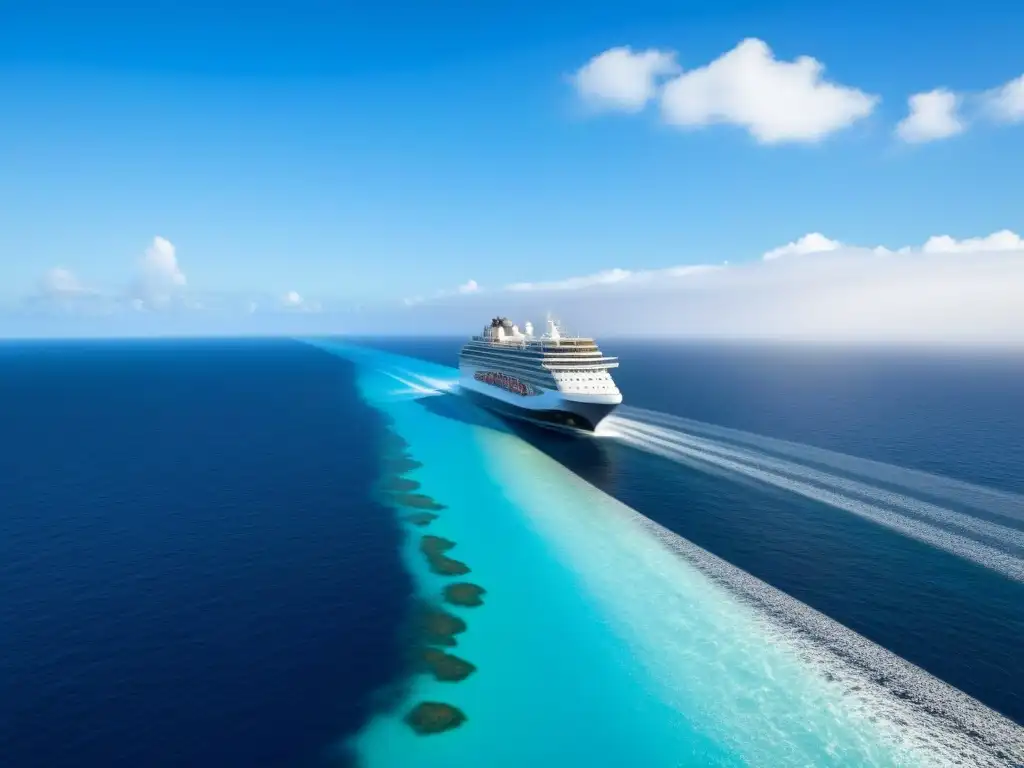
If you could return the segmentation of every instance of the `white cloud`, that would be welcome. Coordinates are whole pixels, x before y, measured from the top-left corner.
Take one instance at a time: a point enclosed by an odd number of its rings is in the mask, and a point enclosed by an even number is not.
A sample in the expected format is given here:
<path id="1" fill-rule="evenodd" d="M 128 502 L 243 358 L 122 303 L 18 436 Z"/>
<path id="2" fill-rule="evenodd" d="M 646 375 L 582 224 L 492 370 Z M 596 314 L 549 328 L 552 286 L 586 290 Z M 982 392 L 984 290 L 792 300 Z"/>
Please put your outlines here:
<path id="1" fill-rule="evenodd" d="M 413 307 L 419 326 L 432 333 L 461 333 L 497 311 L 521 321 L 541 318 L 551 309 L 573 328 L 594 335 L 672 336 L 883 343 L 966 344 L 1010 344 L 1024 346 L 1024 303 L 1020 300 L 1024 278 L 1024 241 L 1013 232 L 1006 231 L 959 241 L 944 237 L 932 238 L 919 246 L 897 248 L 846 246 L 815 232 L 780 248 L 789 254 L 815 253 L 811 258 L 771 258 L 735 265 L 700 265 L 654 270 L 612 270 L 556 281 L 516 284 L 485 296 L 452 296 Z M 379 315 L 371 320 L 374 330 L 386 332 L 387 318 Z"/>
<path id="2" fill-rule="evenodd" d="M 991 90 L 983 95 L 983 100 L 990 115 L 997 120 L 1004 122 L 1019 122 L 1024 121 L 1024 75 L 1021 76 L 997 88 Z"/>
<path id="3" fill-rule="evenodd" d="M 961 98 L 949 90 L 939 88 L 928 92 L 914 94 L 908 98 L 909 115 L 896 126 L 896 133 L 903 140 L 909 143 L 920 143 L 952 137 L 963 132 L 966 126 L 957 113 Z"/>
<path id="4" fill-rule="evenodd" d="M 505 285 L 500 291 L 515 293 L 577 291 L 590 288 L 609 287 L 624 283 L 638 283 L 663 278 L 681 278 L 724 268 L 718 265 L 699 264 L 679 266 L 661 269 L 633 271 L 619 268 L 610 269 L 587 275 L 571 277 L 553 281 L 521 282 Z M 454 292 L 441 290 L 428 299 L 420 296 L 403 299 L 403 303 L 410 307 L 422 304 L 432 304 L 452 298 Z M 469 282 L 474 286 L 471 290 L 462 285 L 455 293 L 464 295 L 477 293 L 481 291 L 474 281 Z"/>
<path id="5" fill-rule="evenodd" d="M 435 291 L 429 299 L 421 295 L 403 299 L 403 303 L 407 306 L 412 306 L 426 302 L 429 300 L 435 301 L 456 295 L 467 295 L 480 293 L 483 290 L 476 280 L 471 279 L 464 283 L 458 286 L 454 290 L 448 289 L 443 289 Z"/>
<path id="6" fill-rule="evenodd" d="M 151 245 L 146 251 L 143 263 L 143 269 L 151 276 L 169 285 L 176 286 L 186 286 L 187 280 L 177 261 L 175 246 L 169 240 L 156 235 Z"/>
<path id="7" fill-rule="evenodd" d="M 847 246 L 837 240 L 833 240 L 817 232 L 807 234 L 795 241 L 773 249 L 765 253 L 762 258 L 767 261 L 773 260 L 783 256 L 822 253 L 839 250 L 845 248 L 852 251 L 869 251 L 876 256 L 891 255 L 904 255 L 916 253 L 936 254 L 969 253 L 1024 252 L 1024 238 L 1010 230 L 1004 229 L 984 237 L 968 238 L 960 241 L 948 235 L 932 236 L 921 246 L 904 246 L 894 249 L 883 246 L 868 247 L 864 246 Z"/>
<path id="8" fill-rule="evenodd" d="M 50 297 L 71 296 L 81 295 L 88 292 L 74 273 L 62 267 L 54 267 L 46 272 L 42 278 L 40 287 L 43 294 Z"/>
<path id="9" fill-rule="evenodd" d="M 679 68 L 673 53 L 651 49 L 635 53 L 629 46 L 609 49 L 591 59 L 571 77 L 582 99 L 595 106 L 627 112 L 638 112 L 656 96 L 660 78 L 677 72 Z"/>
<path id="10" fill-rule="evenodd" d="M 842 242 L 832 240 L 817 232 L 813 232 L 805 235 L 797 240 L 775 248 L 763 254 L 762 259 L 768 261 L 785 256 L 827 252 L 836 250 L 842 247 Z"/>
<path id="11" fill-rule="evenodd" d="M 599 285 L 607 285 L 620 282 L 631 277 L 635 274 L 625 269 L 616 268 L 589 275 L 555 281 L 526 283 L 517 283 L 506 286 L 506 290 L 517 291 L 526 291 L 549 290 L 555 291 L 566 290 L 574 290 Z"/>
<path id="12" fill-rule="evenodd" d="M 1009 230 L 1004 229 L 985 237 L 957 240 L 947 235 L 930 237 L 923 246 L 922 251 L 926 253 L 984 253 L 1024 251 L 1024 238 Z M 1021 285 L 1022 297 L 1024 297 L 1024 285 Z"/>
<path id="13" fill-rule="evenodd" d="M 151 306 L 166 305 L 188 282 L 178 263 L 175 246 L 168 240 L 157 235 L 146 250 L 140 265 L 139 275 L 134 290 L 135 298 L 142 300 Z"/>
<path id="14" fill-rule="evenodd" d="M 282 308 L 289 311 L 304 312 L 317 312 L 321 311 L 322 307 L 320 303 L 315 301 L 311 301 L 294 290 L 290 290 L 280 298 L 280 304 Z"/>
<path id="15" fill-rule="evenodd" d="M 746 129 L 761 143 L 814 142 L 871 114 L 880 98 L 855 89 L 823 80 L 824 65 L 811 57 L 802 56 L 790 62 L 776 60 L 768 45 L 757 38 L 748 38 L 706 66 L 683 73 L 666 83 L 662 90 L 661 102 L 663 117 L 668 123 L 682 127 L 701 127 L 718 123 L 738 125 Z"/>

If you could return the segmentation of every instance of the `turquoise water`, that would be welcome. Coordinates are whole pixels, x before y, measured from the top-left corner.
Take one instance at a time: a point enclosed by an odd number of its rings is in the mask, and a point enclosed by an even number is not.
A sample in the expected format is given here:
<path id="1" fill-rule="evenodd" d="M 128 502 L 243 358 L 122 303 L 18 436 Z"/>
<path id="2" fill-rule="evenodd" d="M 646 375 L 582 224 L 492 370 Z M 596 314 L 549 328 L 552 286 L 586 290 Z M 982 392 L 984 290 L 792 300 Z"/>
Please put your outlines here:
<path id="1" fill-rule="evenodd" d="M 426 531 L 457 542 L 450 555 L 470 565 L 468 579 L 488 590 L 483 607 L 453 610 L 468 622 L 455 651 L 479 669 L 460 684 L 416 676 L 402 705 L 375 718 L 351 745 L 366 766 L 517 766 L 567 761 L 583 765 L 838 765 L 883 766 L 1002 764 L 985 742 L 1011 746 L 1020 732 L 981 705 L 646 520 L 508 432 L 501 423 L 463 405 L 465 418 L 451 418 L 423 406 L 426 399 L 441 396 L 454 381 L 454 369 L 319 339 L 315 345 L 358 363 L 358 387 L 366 402 L 387 413 L 423 467 L 411 474 L 427 493 L 448 506 Z M 418 737 L 401 720 L 410 706 L 425 699 L 459 706 L 469 718 L 462 727 L 441 735 Z M 437 598 L 446 580 L 430 573 L 418 548 L 419 535 L 408 536 L 404 557 L 424 598 Z M 900 680 L 904 696 L 893 696 L 878 676 Z"/>

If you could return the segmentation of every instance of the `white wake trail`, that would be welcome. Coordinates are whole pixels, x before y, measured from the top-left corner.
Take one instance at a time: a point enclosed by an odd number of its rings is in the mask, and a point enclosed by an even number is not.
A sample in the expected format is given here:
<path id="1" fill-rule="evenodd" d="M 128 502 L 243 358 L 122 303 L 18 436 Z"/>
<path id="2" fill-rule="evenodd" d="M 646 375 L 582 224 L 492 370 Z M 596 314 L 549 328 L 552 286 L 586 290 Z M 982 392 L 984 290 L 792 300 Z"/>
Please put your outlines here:
<path id="1" fill-rule="evenodd" d="M 458 385 L 458 378 L 443 379 L 429 376 L 417 373 L 404 369 L 400 369 L 400 373 L 405 377 L 416 380 L 423 386 L 429 389 L 435 393 L 442 393 L 451 391 Z"/>
<path id="2" fill-rule="evenodd" d="M 941 507 L 934 504 L 788 461 L 700 438 L 641 422 L 627 421 L 612 416 L 612 429 L 632 430 L 668 441 L 681 446 L 705 451 L 721 457 L 735 460 L 824 486 L 828 489 L 837 489 L 875 502 L 907 511 L 919 517 L 973 534 L 989 538 L 998 544 L 1024 550 L 1024 532 Z"/>
<path id="3" fill-rule="evenodd" d="M 861 500 L 851 498 L 797 479 L 772 472 L 700 449 L 690 447 L 644 433 L 613 421 L 612 429 L 617 429 L 619 438 L 630 445 L 672 460 L 689 460 L 711 465 L 788 491 L 864 518 L 914 539 L 981 565 L 1016 581 L 1024 582 L 1024 561 L 997 549 Z"/>
<path id="4" fill-rule="evenodd" d="M 409 395 L 415 397 L 431 396 L 442 394 L 441 390 L 403 377 L 395 373 L 383 369 L 382 373 L 404 385 L 407 389 L 392 392 L 393 395 Z"/>
<path id="5" fill-rule="evenodd" d="M 622 406 L 616 415 L 658 426 L 663 426 L 736 444 L 750 446 L 764 451 L 839 470 L 868 479 L 890 484 L 935 498 L 955 501 L 981 511 L 1024 522 L 1024 495 L 990 488 L 951 478 L 845 454 L 813 446 L 796 443 L 631 406 Z"/>

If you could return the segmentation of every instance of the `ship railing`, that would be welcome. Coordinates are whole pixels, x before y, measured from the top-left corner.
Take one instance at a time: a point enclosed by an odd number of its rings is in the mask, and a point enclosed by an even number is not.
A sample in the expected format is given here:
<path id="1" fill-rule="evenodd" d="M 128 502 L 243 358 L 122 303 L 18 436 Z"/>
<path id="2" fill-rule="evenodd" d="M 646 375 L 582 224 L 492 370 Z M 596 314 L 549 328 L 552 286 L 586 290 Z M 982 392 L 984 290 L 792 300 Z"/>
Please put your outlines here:
<path id="1" fill-rule="evenodd" d="M 601 371 L 619 367 L 618 358 L 604 358 L 600 360 L 579 361 L 547 362 L 542 363 L 542 367 L 548 370 L 554 371 L 575 370 L 592 370 Z"/>
<path id="2" fill-rule="evenodd" d="M 570 350 L 580 346 L 577 342 L 587 342 L 596 345 L 595 339 L 588 337 L 565 337 L 555 340 L 539 337 L 525 337 L 521 338 L 507 337 L 501 339 L 480 335 L 473 335 L 470 340 L 492 344 L 508 346 L 534 346 L 554 350 Z M 576 343 L 563 345 L 562 341 L 571 341 Z"/>

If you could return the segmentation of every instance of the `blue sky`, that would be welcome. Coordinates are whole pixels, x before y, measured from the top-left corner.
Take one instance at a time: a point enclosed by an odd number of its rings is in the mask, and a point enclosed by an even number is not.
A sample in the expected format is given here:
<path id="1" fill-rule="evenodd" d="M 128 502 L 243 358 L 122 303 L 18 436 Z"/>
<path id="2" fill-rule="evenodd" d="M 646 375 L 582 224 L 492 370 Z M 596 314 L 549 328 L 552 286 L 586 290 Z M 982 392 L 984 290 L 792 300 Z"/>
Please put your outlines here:
<path id="1" fill-rule="evenodd" d="M 1005 3 L 854 4 L 721 2 L 715 3 L 336 3 L 299 1 L 288 3 L 119 4 L 7 3 L 0 6 L 0 86 L 6 118 L 0 122 L 0 302 L 0 334 L 69 325 L 19 310 L 28 298 L 69 288 L 135 300 L 156 236 L 170 243 L 177 272 L 197 307 L 229 295 L 246 307 L 307 308 L 401 305 L 404 300 L 452 295 L 471 280 L 483 290 L 619 270 L 635 272 L 698 264 L 759 262 L 764 253 L 814 232 L 844 246 L 920 247 L 931 237 L 982 238 L 1002 230 L 1023 232 L 1024 122 L 990 119 L 985 94 L 1024 75 L 1019 37 L 1024 11 Z M 825 66 L 820 78 L 871 98 L 869 110 L 813 140 L 760 141 L 747 104 L 721 103 L 729 76 L 706 83 L 726 116 L 701 127 L 672 125 L 658 93 L 642 109 L 624 111 L 582 92 L 573 75 L 602 52 L 622 46 L 676 57 L 654 87 L 714 62 L 749 37 L 764 41 L 776 62 L 810 56 Z M 911 95 L 946 88 L 956 102 L 958 132 L 928 141 L 908 141 L 897 132 Z M 816 105 L 799 101 L 773 108 L 803 114 Z M 693 110 L 693 88 L 681 93 L 683 111 Z"/>

